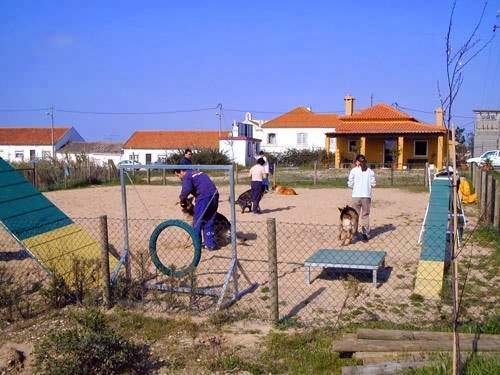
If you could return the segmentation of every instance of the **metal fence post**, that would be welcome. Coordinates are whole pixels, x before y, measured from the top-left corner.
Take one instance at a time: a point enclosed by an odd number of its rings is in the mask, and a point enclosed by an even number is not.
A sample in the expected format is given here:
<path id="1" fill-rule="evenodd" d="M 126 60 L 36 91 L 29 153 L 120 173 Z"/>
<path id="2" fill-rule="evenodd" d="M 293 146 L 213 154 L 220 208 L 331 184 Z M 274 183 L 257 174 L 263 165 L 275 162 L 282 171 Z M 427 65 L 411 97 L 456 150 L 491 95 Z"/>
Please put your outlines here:
<path id="1" fill-rule="evenodd" d="M 270 311 L 271 319 L 275 322 L 279 321 L 278 288 L 278 279 L 277 256 L 276 228 L 276 218 L 268 218 L 267 221 L 268 251 L 269 282 L 270 296 Z"/>
<path id="2" fill-rule="evenodd" d="M 110 280 L 109 257 L 109 253 L 108 249 L 109 245 L 108 240 L 108 233 L 107 216 L 102 214 L 99 219 L 100 226 L 100 230 L 101 258 L 102 279 L 103 291 L 104 303 L 107 308 L 111 308 L 111 299 Z"/>

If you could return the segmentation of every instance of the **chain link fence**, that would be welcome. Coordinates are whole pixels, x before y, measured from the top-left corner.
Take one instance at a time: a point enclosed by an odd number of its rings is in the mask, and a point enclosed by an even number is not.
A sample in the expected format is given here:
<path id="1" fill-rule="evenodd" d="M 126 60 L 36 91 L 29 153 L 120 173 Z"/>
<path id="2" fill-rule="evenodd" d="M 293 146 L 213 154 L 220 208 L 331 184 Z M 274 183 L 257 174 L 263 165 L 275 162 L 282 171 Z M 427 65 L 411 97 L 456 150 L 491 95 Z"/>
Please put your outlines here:
<path id="1" fill-rule="evenodd" d="M 149 242 L 152 231 L 161 222 L 157 220 L 129 220 L 130 274 L 133 282 L 140 290 L 135 293 L 137 300 L 171 310 L 205 314 L 215 312 L 224 290 L 226 302 L 236 290 L 247 292 L 234 303 L 234 308 L 247 312 L 260 319 L 270 319 L 274 310 L 279 310 L 278 319 L 297 319 L 309 325 L 333 324 L 339 326 L 354 323 L 388 323 L 423 328 L 449 326 L 451 319 L 451 300 L 449 258 L 433 261 L 423 266 L 419 241 L 421 226 L 409 225 L 403 221 L 372 228 L 369 241 L 365 242 L 355 236 L 351 245 L 340 246 L 339 226 L 275 222 L 275 232 L 269 230 L 269 222 L 238 221 L 237 226 L 237 284 L 229 278 L 232 265 L 231 245 L 227 243 L 216 251 L 202 250 L 199 264 L 193 271 L 180 278 L 172 278 L 158 271 L 149 256 Z M 498 232 L 482 227 L 466 229 L 459 253 L 461 321 L 480 323 L 499 314 Z M 30 316 L 40 310 L 47 295 L 39 292 L 50 287 L 51 278 L 3 228 L 0 232 L 0 308 L 4 316 Z M 158 259 L 170 269 L 182 269 L 193 260 L 192 239 L 186 231 L 176 226 L 162 232 L 157 244 Z M 122 219 L 108 219 L 108 232 L 109 253 L 119 258 L 124 247 Z M 87 219 L 75 219 L 96 242 L 101 240 L 100 218 Z M 321 259 L 320 249 L 341 251 L 345 259 L 331 258 L 332 252 Z M 378 254 L 385 254 L 383 261 L 372 258 Z M 446 243 L 434 243 L 435 248 L 446 246 Z M 272 269 L 275 263 L 277 268 L 275 281 Z M 276 259 L 272 259 L 272 246 L 276 251 Z M 72 266 L 61 258 L 66 268 Z M 51 264 L 56 264 L 59 259 L 53 258 Z M 428 228 L 439 232 L 443 228 Z"/>

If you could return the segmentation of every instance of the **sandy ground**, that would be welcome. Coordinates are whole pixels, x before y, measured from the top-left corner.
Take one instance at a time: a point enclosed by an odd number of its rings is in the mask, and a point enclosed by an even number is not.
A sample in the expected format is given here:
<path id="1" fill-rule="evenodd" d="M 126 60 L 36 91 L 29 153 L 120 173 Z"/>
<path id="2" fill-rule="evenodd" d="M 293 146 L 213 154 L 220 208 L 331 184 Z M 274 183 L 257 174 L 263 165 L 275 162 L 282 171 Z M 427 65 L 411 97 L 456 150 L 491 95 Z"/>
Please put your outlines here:
<path id="1" fill-rule="evenodd" d="M 256 221 L 264 221 L 269 218 L 291 223 L 301 223 L 337 225 L 339 215 L 338 208 L 350 202 L 350 189 L 333 188 L 323 189 L 303 189 L 297 188 L 298 196 L 283 196 L 272 193 L 265 195 L 261 203 L 262 215 L 242 214 L 237 206 L 237 220 Z M 90 188 L 51 192 L 44 194 L 72 218 L 93 218 L 104 214 L 111 218 L 122 218 L 122 199 L 119 187 L 96 187 Z M 428 193 L 417 193 L 396 189 L 374 189 L 371 218 L 371 225 L 374 229 L 377 226 L 394 223 L 398 218 L 406 218 L 405 224 L 420 224 L 424 215 L 428 197 Z M 181 188 L 173 186 L 158 186 L 136 185 L 127 187 L 128 216 L 135 219 L 168 218 L 181 218 L 179 207 L 175 205 Z M 229 188 L 222 187 L 220 191 L 219 211 L 229 217 Z M 236 196 L 247 190 L 248 186 L 236 186 Z"/>
<path id="2" fill-rule="evenodd" d="M 346 273 L 312 268 L 313 283 L 307 284 L 304 261 L 320 248 L 341 248 L 338 239 L 339 208 L 350 202 L 350 189 L 335 188 L 317 189 L 297 188 L 297 196 L 284 196 L 273 193 L 266 194 L 261 202 L 262 214 L 241 213 L 240 208 L 236 209 L 237 231 L 248 240 L 238 246 L 238 260 L 252 283 L 257 283 L 257 288 L 243 298 L 237 305 L 253 310 L 261 317 L 268 317 L 269 294 L 268 235 L 266 222 L 268 218 L 276 218 L 279 285 L 280 316 L 297 315 L 307 319 L 331 319 L 347 309 L 353 310 L 371 303 L 378 315 L 393 319 L 395 314 L 403 314 L 400 310 L 389 313 L 384 306 L 390 303 L 407 304 L 413 291 L 413 282 L 420 253 L 417 241 L 428 198 L 428 193 L 417 193 L 396 189 L 374 189 L 371 220 L 372 237 L 368 243 L 357 241 L 343 249 L 372 250 L 386 250 L 386 268 L 379 273 L 379 287 L 373 287 L 371 272 L 360 273 L 355 284 L 346 282 Z M 158 274 L 149 257 L 149 239 L 154 228 L 164 219 L 185 219 L 177 204 L 180 186 L 137 185 L 127 187 L 129 226 L 129 244 L 133 259 L 133 272 L 138 275 L 141 258 L 149 274 Z M 44 194 L 68 215 L 87 228 L 97 237 L 97 217 L 104 214 L 108 216 L 110 244 L 120 253 L 123 248 L 122 201 L 120 186 L 87 188 L 52 192 Z M 231 246 L 226 246 L 215 252 L 202 251 L 202 258 L 196 270 L 197 285 L 220 292 L 231 261 Z M 158 255 L 163 264 L 182 267 L 190 263 L 193 255 L 186 232 L 174 230 L 162 235 L 157 246 Z M 220 189 L 219 211 L 230 218 L 228 187 Z M 238 288 L 242 290 L 251 285 L 240 276 Z M 236 196 L 249 188 L 245 185 L 237 185 Z M 160 273 L 155 281 L 162 279 Z M 213 301 L 206 304 L 208 309 Z"/>

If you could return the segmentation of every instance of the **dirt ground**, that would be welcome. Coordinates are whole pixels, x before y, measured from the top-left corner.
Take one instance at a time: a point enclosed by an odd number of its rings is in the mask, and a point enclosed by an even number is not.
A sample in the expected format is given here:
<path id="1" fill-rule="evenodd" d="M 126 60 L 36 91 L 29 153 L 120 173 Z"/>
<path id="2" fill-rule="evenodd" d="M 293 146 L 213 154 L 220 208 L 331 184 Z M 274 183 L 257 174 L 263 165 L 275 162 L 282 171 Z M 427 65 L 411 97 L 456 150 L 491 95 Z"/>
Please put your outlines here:
<path id="1" fill-rule="evenodd" d="M 237 208 L 237 221 L 264 221 L 268 218 L 274 218 L 278 221 L 293 223 L 328 224 L 337 225 L 339 216 L 337 208 L 341 207 L 350 202 L 350 189 L 332 188 L 315 189 L 297 188 L 298 196 L 283 196 L 272 193 L 265 195 L 261 203 L 262 215 L 242 214 Z M 104 214 L 111 218 L 122 218 L 121 192 L 119 186 L 112 187 L 100 187 L 49 192 L 44 194 L 67 214 L 73 218 L 93 218 Z M 397 218 L 404 217 L 408 219 L 407 224 L 420 224 L 424 214 L 429 194 L 422 192 L 416 193 L 398 189 L 383 188 L 374 190 L 371 218 L 371 227 L 394 223 Z M 146 219 L 157 218 L 181 218 L 179 207 L 175 205 L 181 188 L 174 186 L 159 186 L 135 185 L 127 187 L 128 218 Z M 219 211 L 229 217 L 229 191 L 228 187 L 221 187 L 220 193 Z M 248 186 L 236 186 L 236 197 L 249 188 Z"/>
<path id="2" fill-rule="evenodd" d="M 250 306 L 267 316 L 269 300 L 268 290 L 267 235 L 266 219 L 275 217 L 277 224 L 278 265 L 281 315 L 298 315 L 309 320 L 333 313 L 340 313 L 344 308 L 350 292 L 344 281 L 346 273 L 311 268 L 312 284 L 307 284 L 304 261 L 321 248 L 341 248 L 337 238 L 339 218 L 338 208 L 350 202 L 350 188 L 297 188 L 297 196 L 284 196 L 273 193 L 266 193 L 261 203 L 262 214 L 257 215 L 236 209 L 237 231 L 250 239 L 242 246 L 238 246 L 238 259 L 251 280 L 261 287 L 244 298 L 242 306 Z M 407 302 L 412 292 L 412 285 L 419 257 L 418 235 L 428 200 L 428 192 L 411 192 L 399 189 L 381 188 L 374 191 L 371 218 L 372 238 L 367 244 L 358 240 L 344 249 L 387 251 L 386 268 L 379 277 L 382 282 L 377 288 L 372 287 L 371 272 L 360 274 L 361 292 L 356 302 L 351 302 L 351 310 L 361 306 L 368 300 L 381 304 L 380 308 L 384 311 L 382 296 L 389 301 Z M 129 241 L 131 251 L 149 261 L 148 242 L 151 232 L 160 221 L 167 219 L 185 219 L 177 204 L 180 186 L 160 186 L 135 185 L 127 187 L 127 200 L 128 216 L 132 221 L 129 226 Z M 119 187 L 97 187 L 45 193 L 47 197 L 77 222 L 81 218 L 95 218 L 105 213 L 110 218 L 122 218 L 122 199 Z M 229 245 L 216 252 L 202 252 L 202 258 L 197 270 L 198 286 L 220 290 L 231 261 L 231 249 Z M 158 255 L 164 264 L 188 265 L 193 253 L 174 247 L 168 248 L 173 242 L 172 238 L 163 240 L 162 253 Z M 229 194 L 227 186 L 220 190 L 219 211 L 230 218 Z M 122 224 L 113 227 L 110 223 L 110 242 L 120 251 L 122 244 Z M 237 185 L 236 196 L 248 189 L 247 185 Z M 240 290 L 248 286 L 243 279 L 239 286 Z M 148 263 L 149 272 L 154 272 L 154 265 Z M 392 315 L 386 311 L 383 315 L 388 318 Z"/>

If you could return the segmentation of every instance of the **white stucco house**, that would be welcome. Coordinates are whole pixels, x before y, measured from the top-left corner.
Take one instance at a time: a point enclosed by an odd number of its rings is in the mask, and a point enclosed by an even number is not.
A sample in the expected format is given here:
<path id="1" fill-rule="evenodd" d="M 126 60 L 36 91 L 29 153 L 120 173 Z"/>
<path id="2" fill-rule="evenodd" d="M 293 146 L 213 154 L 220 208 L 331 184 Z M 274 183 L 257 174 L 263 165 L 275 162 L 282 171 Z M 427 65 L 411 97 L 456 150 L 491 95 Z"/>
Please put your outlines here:
<path id="1" fill-rule="evenodd" d="M 9 162 L 25 162 L 33 160 L 52 157 L 53 150 L 56 152 L 67 143 L 71 141 L 84 141 L 80 134 L 72 127 L 41 128 L 37 127 L 0 127 L 0 157 Z"/>
<path id="2" fill-rule="evenodd" d="M 284 152 L 290 149 L 306 149 L 310 150 L 325 149 L 326 133 L 335 131 L 335 127 L 341 122 L 338 115 L 331 113 L 314 113 L 309 107 L 298 107 L 290 111 L 273 119 L 267 121 L 261 120 L 254 120 L 249 112 L 245 114 L 245 120 L 240 122 L 234 122 L 233 127 L 233 136 L 237 136 L 245 135 L 262 141 L 258 147 L 266 152 L 273 153 L 279 153 Z M 334 149 L 335 144 L 329 146 Z"/>
<path id="3" fill-rule="evenodd" d="M 56 154 L 58 159 L 65 159 L 67 160 L 76 161 L 79 156 L 84 156 L 89 158 L 89 160 L 99 165 L 106 166 L 111 160 L 116 166 L 122 159 L 122 151 L 123 143 L 119 142 L 77 142 L 71 141 L 58 150 Z"/>

